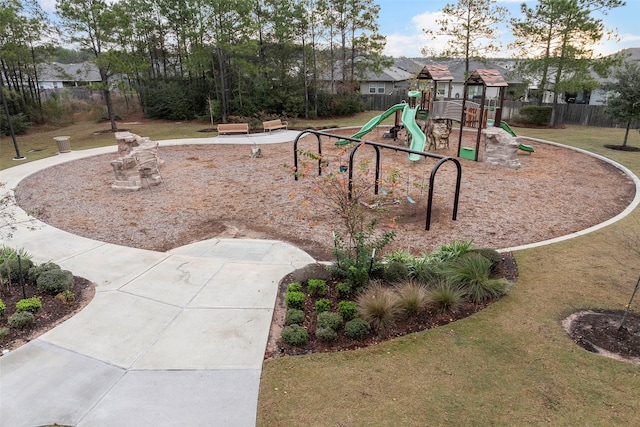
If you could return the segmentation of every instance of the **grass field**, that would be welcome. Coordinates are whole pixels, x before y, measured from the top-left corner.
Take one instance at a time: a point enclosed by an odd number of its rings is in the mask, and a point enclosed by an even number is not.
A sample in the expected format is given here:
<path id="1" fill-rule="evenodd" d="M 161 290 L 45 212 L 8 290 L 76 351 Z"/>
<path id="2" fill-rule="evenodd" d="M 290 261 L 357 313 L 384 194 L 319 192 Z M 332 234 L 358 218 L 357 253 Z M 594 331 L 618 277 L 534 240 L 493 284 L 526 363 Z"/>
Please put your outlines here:
<path id="1" fill-rule="evenodd" d="M 306 425 L 311 426 L 489 426 L 540 425 L 563 426 L 640 425 L 640 415 L 636 407 L 640 397 L 640 366 L 619 362 L 583 351 L 566 336 L 561 326 L 562 319 L 575 310 L 585 308 L 625 308 L 639 272 L 637 256 L 626 250 L 624 243 L 640 233 L 640 213 L 636 210 L 627 218 L 607 228 L 576 239 L 516 253 L 520 276 L 510 295 L 478 314 L 443 327 L 407 336 L 364 349 L 340 353 L 280 358 L 266 361 L 263 367 L 258 413 L 258 426 Z M 516 133 L 575 146 L 613 159 L 640 175 L 640 154 L 605 149 L 603 144 L 621 144 L 624 130 L 568 126 L 561 130 L 515 128 Z M 72 150 L 115 144 L 113 135 L 95 133 L 106 128 L 106 124 L 83 123 L 64 129 L 19 136 L 20 148 L 28 162 L 57 152 L 53 135 L 71 135 Z M 156 139 L 204 136 L 198 130 L 208 127 L 207 123 L 154 123 L 125 126 L 133 132 Z M 298 127 L 363 125 L 374 113 L 369 112 L 352 118 L 291 123 Z M 4 169 L 16 164 L 10 138 L 1 139 L 0 167 Z M 633 130 L 628 145 L 640 147 L 640 134 Z"/>

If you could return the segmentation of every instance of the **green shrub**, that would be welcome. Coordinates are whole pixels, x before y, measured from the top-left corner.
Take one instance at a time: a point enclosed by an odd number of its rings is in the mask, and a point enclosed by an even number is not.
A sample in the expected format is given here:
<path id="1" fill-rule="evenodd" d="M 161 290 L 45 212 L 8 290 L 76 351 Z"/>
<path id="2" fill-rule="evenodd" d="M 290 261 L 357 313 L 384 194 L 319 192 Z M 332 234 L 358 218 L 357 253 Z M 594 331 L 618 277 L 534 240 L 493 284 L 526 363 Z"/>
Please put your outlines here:
<path id="1" fill-rule="evenodd" d="M 301 292 L 303 289 L 302 284 L 298 282 L 293 282 L 287 286 L 287 292 Z"/>
<path id="2" fill-rule="evenodd" d="M 0 316 L 4 315 L 6 311 L 6 306 L 2 300 L 0 298 Z"/>
<path id="3" fill-rule="evenodd" d="M 22 113 L 18 113 L 10 116 L 11 120 L 11 123 L 14 133 L 18 135 L 24 134 L 31 127 L 31 123 L 26 115 Z M 10 128 L 5 114 L 0 114 L 0 132 L 2 135 L 9 136 L 10 134 Z"/>
<path id="4" fill-rule="evenodd" d="M 318 313 L 329 311 L 331 308 L 331 301 L 327 299 L 320 299 L 315 302 L 315 311 Z"/>
<path id="5" fill-rule="evenodd" d="M 399 313 L 399 308 L 397 304 L 397 298 L 395 294 L 391 289 L 383 287 L 379 284 L 374 284 L 361 293 L 357 298 L 358 312 L 360 316 L 378 331 L 384 331 L 395 323 L 396 318 Z"/>
<path id="6" fill-rule="evenodd" d="M 449 244 L 442 245 L 435 251 L 430 255 L 433 259 L 440 262 L 455 259 L 463 255 L 471 250 L 472 246 L 472 240 L 467 241 L 455 241 Z"/>
<path id="7" fill-rule="evenodd" d="M 488 259 L 491 263 L 492 268 L 499 264 L 503 259 L 502 254 L 495 250 L 490 248 L 478 248 L 471 251 L 479 254 Z"/>
<path id="8" fill-rule="evenodd" d="M 343 317 L 338 313 L 325 311 L 327 312 L 322 312 L 317 315 L 317 323 L 318 327 L 323 328 L 329 328 L 334 330 L 338 330 L 342 327 L 343 323 Z"/>
<path id="9" fill-rule="evenodd" d="M 19 300 L 16 304 L 16 312 L 28 311 L 35 314 L 42 308 L 42 303 L 39 297 L 33 297 L 31 298 L 23 299 Z"/>
<path id="10" fill-rule="evenodd" d="M 29 269 L 33 266 L 33 262 L 30 259 L 21 257 L 20 260 L 16 258 L 5 259 L 3 263 L 0 266 L 0 275 L 5 278 L 9 279 L 10 281 L 15 283 L 19 282 L 21 276 L 23 281 L 27 281 L 29 277 Z"/>
<path id="11" fill-rule="evenodd" d="M 311 296 L 322 296 L 326 295 L 326 281 L 321 279 L 309 279 L 307 285 L 307 289 Z"/>
<path id="12" fill-rule="evenodd" d="M 302 324 L 304 321 L 305 316 L 304 311 L 297 309 L 288 309 L 286 313 L 285 320 L 286 325 L 297 324 Z"/>
<path id="13" fill-rule="evenodd" d="M 35 318 L 34 314 L 28 311 L 24 311 L 20 312 L 17 312 L 11 315 L 8 319 L 8 323 L 11 327 L 19 329 L 24 328 L 35 322 Z"/>
<path id="14" fill-rule="evenodd" d="M 369 335 L 371 331 L 371 327 L 368 322 L 360 318 L 356 318 L 351 320 L 345 324 L 345 329 L 344 334 L 348 337 L 355 340 L 359 340 L 364 338 Z"/>
<path id="15" fill-rule="evenodd" d="M 550 122 L 552 111 L 552 106 L 547 106 L 527 105 L 521 107 L 518 113 L 518 120 L 524 123 L 533 124 L 543 126 L 547 126 Z"/>
<path id="16" fill-rule="evenodd" d="M 338 311 L 345 320 L 349 321 L 357 317 L 357 304 L 352 301 L 340 301 L 338 307 Z"/>
<path id="17" fill-rule="evenodd" d="M 46 271 L 53 270 L 53 269 L 57 270 L 61 270 L 61 267 L 57 264 L 50 262 L 37 265 L 31 267 L 28 274 L 31 281 L 36 282 L 39 275 Z"/>
<path id="18" fill-rule="evenodd" d="M 336 331 L 330 328 L 326 328 L 320 327 L 316 329 L 316 333 L 315 334 L 318 339 L 324 342 L 330 342 L 334 341 L 337 337 L 338 336 Z"/>
<path id="19" fill-rule="evenodd" d="M 416 281 L 406 281 L 394 287 L 398 298 L 397 303 L 401 313 L 405 316 L 415 316 L 421 311 L 422 311 L 427 301 L 427 292 L 425 287 Z"/>
<path id="20" fill-rule="evenodd" d="M 409 266 L 415 258 L 408 251 L 400 249 L 391 252 L 384 257 L 385 263 L 383 269 L 383 276 L 385 281 L 389 283 L 395 283 L 406 279 L 409 277 L 410 271 Z"/>
<path id="21" fill-rule="evenodd" d="M 0 341 L 4 340 L 8 335 L 10 331 L 9 328 L 3 327 L 1 328 L 0 329 Z"/>
<path id="22" fill-rule="evenodd" d="M 294 291 L 290 292 L 287 292 L 285 296 L 285 303 L 286 307 L 298 309 L 302 310 L 304 309 L 305 293 L 298 291 Z"/>
<path id="23" fill-rule="evenodd" d="M 74 282 L 73 274 L 67 270 L 62 270 L 52 269 L 41 273 L 38 277 L 36 281 L 38 291 L 42 293 L 54 295 L 64 291 L 72 289 Z"/>
<path id="24" fill-rule="evenodd" d="M 431 307 L 438 312 L 453 312 L 458 308 L 465 293 L 460 288 L 445 281 L 440 281 L 429 291 L 428 298 L 428 302 Z"/>
<path id="25" fill-rule="evenodd" d="M 281 338 L 283 342 L 290 345 L 297 346 L 305 345 L 308 341 L 309 336 L 307 331 L 301 326 L 297 324 L 293 324 L 284 327 L 281 333 Z"/>
<path id="26" fill-rule="evenodd" d="M 465 294 L 472 302 L 477 303 L 506 294 L 510 288 L 511 284 L 507 279 L 489 279 L 492 265 L 491 261 L 477 253 L 470 253 L 460 257 L 448 265 L 446 269 L 446 275 L 451 283 L 458 285 Z"/>
<path id="27" fill-rule="evenodd" d="M 336 291 L 337 291 L 340 298 L 347 298 L 351 293 L 351 287 L 346 283 L 341 283 L 343 282 L 336 284 Z"/>
<path id="28" fill-rule="evenodd" d="M 376 272 L 380 267 L 379 261 L 374 254 L 380 254 L 383 248 L 396 238 L 396 231 L 392 231 L 381 233 L 376 233 L 375 228 L 378 221 L 374 220 L 367 224 L 360 220 L 356 220 L 359 224 L 358 228 L 361 230 L 348 239 L 339 234 L 335 233 L 333 252 L 337 262 L 329 266 L 329 270 L 345 278 L 352 291 L 358 291 L 368 284 L 370 277 L 370 273 Z M 352 214 L 354 219 L 359 218 L 357 214 Z"/>

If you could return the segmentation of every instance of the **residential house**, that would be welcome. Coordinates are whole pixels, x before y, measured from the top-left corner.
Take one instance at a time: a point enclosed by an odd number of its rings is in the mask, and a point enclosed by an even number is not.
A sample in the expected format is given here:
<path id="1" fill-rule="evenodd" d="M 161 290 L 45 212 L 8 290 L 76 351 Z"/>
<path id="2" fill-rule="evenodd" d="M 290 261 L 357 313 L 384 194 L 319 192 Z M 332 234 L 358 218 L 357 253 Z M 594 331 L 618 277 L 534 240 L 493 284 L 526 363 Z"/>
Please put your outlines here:
<path id="1" fill-rule="evenodd" d="M 588 104 L 593 105 L 601 105 L 606 104 L 607 98 L 607 92 L 599 88 L 590 93 L 589 101 Z M 625 61 L 629 61 L 640 62 L 640 48 L 629 48 L 624 50 L 617 52 L 625 57 Z M 602 78 L 596 75 L 593 76 L 602 84 L 611 81 L 611 78 Z"/>
<path id="2" fill-rule="evenodd" d="M 99 83 L 101 80 L 98 69 L 95 65 L 88 62 L 84 62 L 79 64 L 61 64 L 56 62 L 48 64 L 42 64 L 39 71 L 38 81 L 40 89 L 57 89 L 83 87 L 93 83 Z"/>

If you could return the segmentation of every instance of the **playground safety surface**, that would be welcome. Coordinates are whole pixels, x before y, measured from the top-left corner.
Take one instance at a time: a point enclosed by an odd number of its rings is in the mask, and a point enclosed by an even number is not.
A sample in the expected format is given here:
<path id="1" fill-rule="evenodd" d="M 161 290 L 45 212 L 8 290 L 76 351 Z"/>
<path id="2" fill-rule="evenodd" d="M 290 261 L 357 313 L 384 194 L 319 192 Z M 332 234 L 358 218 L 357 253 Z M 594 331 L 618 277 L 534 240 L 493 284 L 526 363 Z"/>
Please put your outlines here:
<path id="1" fill-rule="evenodd" d="M 165 161 L 161 171 L 168 188 L 154 187 L 153 191 L 117 192 L 109 188 L 114 176 L 108 161 L 118 157 L 116 153 L 82 159 L 45 169 L 23 180 L 16 190 L 16 197 L 21 207 L 46 223 L 81 236 L 131 247 L 161 251 L 209 238 L 253 238 L 282 240 L 295 245 L 320 260 L 331 260 L 332 231 L 341 227 L 341 221 L 325 192 L 317 190 L 319 182 L 315 177 L 316 163 L 309 159 L 299 170 L 309 175 L 295 182 L 292 170 L 293 156 L 291 143 L 262 145 L 263 158 L 250 159 L 251 148 L 245 145 L 207 145 L 161 146 L 159 155 Z M 456 169 L 446 165 L 438 172 L 434 190 L 434 202 L 430 231 L 425 231 L 425 220 L 428 177 L 435 160 L 410 162 L 405 154 L 384 149 L 381 162 L 384 196 L 374 197 L 370 183 L 362 198 L 369 206 L 377 202 L 382 208 L 366 210 L 378 220 L 378 230 L 396 229 L 397 236 L 388 249 L 403 248 L 419 254 L 455 240 L 473 240 L 476 247 L 508 248 L 563 236 L 603 222 L 622 212 L 633 200 L 635 189 L 632 179 L 613 166 L 599 159 L 569 149 L 521 139 L 535 148 L 535 154 L 519 153 L 522 168 L 515 170 L 462 159 L 462 182 L 457 221 L 451 221 Z M 344 147 L 336 147 L 328 141 L 323 144 L 323 152 L 329 163 L 328 172 L 337 171 L 339 164 L 347 159 Z M 436 152 L 445 155 L 455 155 L 458 139 L 455 130 L 450 139 L 450 149 Z M 382 138 L 384 128 L 366 135 L 371 140 L 394 144 L 392 140 Z M 463 146 L 475 145 L 475 133 L 464 133 Z M 300 149 L 313 151 L 317 143 L 310 139 L 298 145 Z M 360 150 L 356 162 L 367 159 L 366 150 Z M 343 130 L 337 134 L 350 135 L 353 131 Z"/>

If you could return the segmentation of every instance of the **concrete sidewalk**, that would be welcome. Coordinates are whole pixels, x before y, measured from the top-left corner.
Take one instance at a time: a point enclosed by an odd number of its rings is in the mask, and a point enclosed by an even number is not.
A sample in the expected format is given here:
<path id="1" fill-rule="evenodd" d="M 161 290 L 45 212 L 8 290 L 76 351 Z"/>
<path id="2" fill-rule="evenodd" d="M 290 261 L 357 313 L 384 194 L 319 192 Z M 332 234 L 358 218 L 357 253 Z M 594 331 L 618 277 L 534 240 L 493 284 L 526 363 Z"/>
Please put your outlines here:
<path id="1" fill-rule="evenodd" d="M 37 262 L 52 261 L 97 284 L 96 297 L 83 311 L 42 336 L 0 358 L 0 426 L 29 427 L 54 423 L 77 426 L 255 426 L 261 367 L 280 279 L 290 272 L 315 261 L 310 256 L 294 247 L 278 241 L 211 239 L 162 253 L 119 246 L 79 237 L 38 222 L 34 231 L 22 225 L 2 244 L 27 250 Z M 0 172 L 0 182 L 6 183 L 0 196 L 14 188 L 20 180 L 38 170 L 69 160 L 114 151 L 114 146 L 99 149 L 73 152 L 25 164 Z M 261 136 L 261 144 L 293 141 L 298 132 L 279 131 Z M 250 143 L 250 137 L 207 138 L 212 143 Z M 26 213 L 16 208 L 13 213 L 20 219 L 27 219 Z M 161 145 L 178 145 L 181 141 L 160 141 Z"/>

